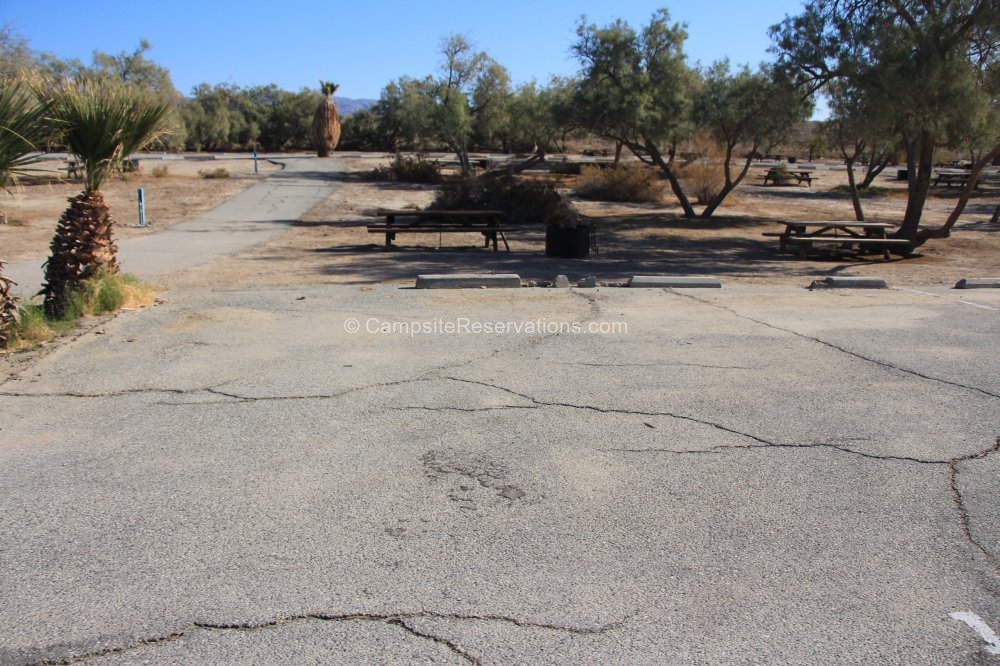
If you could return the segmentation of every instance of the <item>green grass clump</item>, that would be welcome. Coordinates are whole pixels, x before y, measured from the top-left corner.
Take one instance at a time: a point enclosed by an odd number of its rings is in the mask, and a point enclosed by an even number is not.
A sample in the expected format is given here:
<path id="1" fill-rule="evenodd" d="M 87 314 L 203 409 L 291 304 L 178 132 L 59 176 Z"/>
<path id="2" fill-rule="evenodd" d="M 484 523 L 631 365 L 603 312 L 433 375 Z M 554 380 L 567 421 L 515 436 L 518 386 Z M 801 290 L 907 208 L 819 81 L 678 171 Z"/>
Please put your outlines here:
<path id="1" fill-rule="evenodd" d="M 42 343 L 73 331 L 80 317 L 102 315 L 127 309 L 134 309 L 152 304 L 155 299 L 155 291 L 132 276 L 120 273 L 110 274 L 102 273 L 68 294 L 61 319 L 46 316 L 43 306 L 27 302 L 19 307 L 17 320 L 10 329 L 6 345 L 7 349 L 33 348 Z"/>

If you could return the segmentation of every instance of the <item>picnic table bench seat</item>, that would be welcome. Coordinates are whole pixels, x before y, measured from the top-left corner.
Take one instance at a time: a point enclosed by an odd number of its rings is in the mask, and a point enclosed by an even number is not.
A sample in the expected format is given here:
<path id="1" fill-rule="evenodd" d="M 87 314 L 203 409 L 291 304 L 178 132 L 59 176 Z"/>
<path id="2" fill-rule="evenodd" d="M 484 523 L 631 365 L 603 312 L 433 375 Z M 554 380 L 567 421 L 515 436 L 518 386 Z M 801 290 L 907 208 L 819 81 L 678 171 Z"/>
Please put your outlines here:
<path id="1" fill-rule="evenodd" d="M 814 245 L 819 244 L 862 248 L 881 249 L 885 259 L 889 259 L 889 248 L 910 246 L 911 242 L 905 239 L 885 238 L 861 238 L 849 236 L 834 237 L 830 236 L 798 236 L 792 235 L 785 239 L 786 242 L 796 246 L 801 257 L 805 258 L 807 253 Z"/>
<path id="2" fill-rule="evenodd" d="M 494 252 L 498 250 L 498 238 L 503 241 L 506 251 L 511 250 L 504 234 L 509 229 L 502 222 L 505 216 L 502 211 L 488 210 L 396 210 L 380 209 L 374 214 L 385 218 L 385 222 L 375 223 L 367 225 L 367 232 L 372 233 L 385 233 L 385 248 L 391 248 L 397 233 L 481 233 L 485 238 L 485 246 L 492 244 Z M 405 223 L 398 222 L 399 217 L 412 220 Z"/>

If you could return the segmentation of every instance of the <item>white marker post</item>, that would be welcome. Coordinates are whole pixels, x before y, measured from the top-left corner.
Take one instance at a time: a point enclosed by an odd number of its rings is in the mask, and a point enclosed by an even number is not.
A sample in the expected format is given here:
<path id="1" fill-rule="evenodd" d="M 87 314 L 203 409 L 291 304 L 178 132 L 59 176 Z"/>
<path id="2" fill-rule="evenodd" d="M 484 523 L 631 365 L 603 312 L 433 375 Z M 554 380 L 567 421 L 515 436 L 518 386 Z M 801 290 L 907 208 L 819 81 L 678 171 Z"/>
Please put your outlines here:
<path id="1" fill-rule="evenodd" d="M 138 188 L 138 213 L 139 221 L 137 227 L 146 227 L 145 209 L 144 202 L 144 188 Z"/>

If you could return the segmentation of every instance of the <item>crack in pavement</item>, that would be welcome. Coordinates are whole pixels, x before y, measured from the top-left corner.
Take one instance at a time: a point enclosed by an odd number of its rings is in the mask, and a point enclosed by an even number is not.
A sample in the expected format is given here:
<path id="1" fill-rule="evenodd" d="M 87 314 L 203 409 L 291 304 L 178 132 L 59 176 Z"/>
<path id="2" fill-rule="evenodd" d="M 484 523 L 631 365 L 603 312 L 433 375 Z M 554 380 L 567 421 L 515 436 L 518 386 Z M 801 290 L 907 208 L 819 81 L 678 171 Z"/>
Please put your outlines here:
<path id="1" fill-rule="evenodd" d="M 634 454 L 643 453 L 664 453 L 678 455 L 693 455 L 720 454 L 727 450 L 742 450 L 776 448 L 795 449 L 825 448 L 867 459 L 931 465 L 948 465 L 950 486 L 963 534 L 974 550 L 982 554 L 995 573 L 1000 574 L 1000 560 L 975 539 L 971 529 L 963 498 L 957 484 L 958 465 L 964 462 L 983 458 L 1000 451 L 1000 436 L 988 449 L 954 458 L 937 460 L 912 457 L 869 453 L 831 442 L 821 442 L 801 444 L 774 442 L 703 419 L 669 412 L 650 412 L 608 408 L 559 402 L 543 401 L 532 396 L 490 383 L 447 376 L 448 380 L 496 389 L 529 401 L 538 407 L 560 407 L 608 413 L 642 416 L 658 416 L 679 419 L 704 425 L 755 441 L 758 445 L 720 445 L 702 450 L 640 449 L 598 449 L 602 451 Z"/>
<path id="2" fill-rule="evenodd" d="M 958 484 L 959 467 L 961 463 L 985 458 L 1000 451 L 1000 437 L 997 437 L 993 445 L 981 451 L 950 459 L 940 460 L 931 460 L 911 457 L 874 454 L 858 451 L 842 445 L 825 442 L 802 444 L 787 444 L 777 443 L 761 445 L 720 445 L 700 450 L 644 449 L 596 449 L 603 452 L 613 452 L 631 454 L 656 454 L 661 453 L 675 455 L 718 455 L 730 450 L 759 450 L 776 448 L 793 449 L 805 449 L 824 448 L 868 459 L 897 462 L 907 462 L 926 465 L 946 465 L 948 470 L 949 489 L 958 515 L 960 528 L 966 541 L 972 546 L 973 550 L 983 556 L 987 564 L 996 574 L 1000 576 L 1000 559 L 975 538 L 970 523 L 968 510 Z"/>
<path id="3" fill-rule="evenodd" d="M 392 407 L 389 411 L 433 411 L 431 412 L 446 411 L 472 413 L 496 411 L 511 409 L 523 409 L 527 410 L 543 408 L 543 405 L 504 405 L 489 407 L 470 408 L 446 406 L 433 407 L 425 406 L 412 406 Z"/>
<path id="4" fill-rule="evenodd" d="M 619 414 L 641 416 L 656 416 L 667 417 L 691 422 L 706 426 L 743 437 L 769 446 L 774 443 L 751 434 L 730 428 L 723 425 L 695 417 L 671 412 L 650 412 L 617 408 L 606 408 L 588 405 L 550 401 L 544 401 L 529 395 L 517 392 L 502 386 L 478 381 L 448 376 L 442 378 L 452 381 L 487 387 L 502 391 L 529 401 L 535 405 L 542 407 L 560 407 L 609 414 Z"/>
<path id="5" fill-rule="evenodd" d="M 643 363 L 605 363 L 583 362 L 560 362 L 553 365 L 610 368 L 644 368 L 667 367 L 692 367 L 708 369 L 743 370 L 757 370 L 761 367 L 745 366 L 704 364 L 699 363 L 679 362 Z"/>
<path id="6" fill-rule="evenodd" d="M 948 462 L 949 483 L 955 506 L 959 513 L 960 526 L 966 539 L 986 560 L 995 573 L 1000 574 L 1000 559 L 979 542 L 973 534 L 969 519 L 969 514 L 958 483 L 959 467 L 961 463 L 985 458 L 1000 451 L 1000 437 L 997 437 L 994 446 L 976 454 L 955 459 Z"/>
<path id="7" fill-rule="evenodd" d="M 496 622 L 513 625 L 519 628 L 551 630 L 576 635 L 599 635 L 621 627 L 630 618 L 591 627 L 582 627 L 529 621 L 505 615 L 445 613 L 434 611 L 420 611 L 383 614 L 361 613 L 330 614 L 324 613 L 310 613 L 285 617 L 257 623 L 217 623 L 197 621 L 185 628 L 166 635 L 141 639 L 127 645 L 102 649 L 61 659 L 54 659 L 32 662 L 32 666 L 59 666 L 77 663 L 101 657 L 132 652 L 143 648 L 177 640 L 195 631 L 215 632 L 220 631 L 252 632 L 307 621 L 330 622 L 374 622 L 399 627 L 411 635 L 440 644 L 472 664 L 480 664 L 479 660 L 456 643 L 431 633 L 414 628 L 407 621 L 424 619 L 437 620 Z"/>
<path id="8" fill-rule="evenodd" d="M 979 393 L 994 398 L 1000 398 L 999 394 L 977 387 L 921 373 L 915 370 L 898 366 L 855 352 L 831 342 L 786 328 L 746 315 L 726 306 L 703 299 L 693 295 L 679 292 L 675 290 L 668 290 L 674 294 L 681 297 L 690 299 L 708 306 L 725 311 L 741 319 L 817 343 L 845 354 L 881 367 L 923 379 Z"/>
<path id="9" fill-rule="evenodd" d="M 604 452 L 639 453 L 664 453 L 682 455 L 702 455 L 721 454 L 728 450 L 747 450 L 773 448 L 800 449 L 823 448 L 837 451 L 870 459 L 879 460 L 907 462 L 930 465 L 940 465 L 949 464 L 952 460 L 933 460 L 904 456 L 874 454 L 856 450 L 842 445 L 827 442 L 805 443 L 773 443 L 754 445 L 719 445 L 703 449 L 678 450 L 672 449 L 597 449 Z"/>

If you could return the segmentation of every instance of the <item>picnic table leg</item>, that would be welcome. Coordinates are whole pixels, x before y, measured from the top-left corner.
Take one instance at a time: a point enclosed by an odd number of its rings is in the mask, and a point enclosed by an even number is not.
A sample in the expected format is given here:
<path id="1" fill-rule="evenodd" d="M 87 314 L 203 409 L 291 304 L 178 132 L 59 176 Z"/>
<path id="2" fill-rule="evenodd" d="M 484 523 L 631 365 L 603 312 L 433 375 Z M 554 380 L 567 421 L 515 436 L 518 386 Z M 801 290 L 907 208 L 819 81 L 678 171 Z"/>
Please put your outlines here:
<path id="1" fill-rule="evenodd" d="M 392 247 L 392 241 L 394 237 L 394 233 L 392 233 L 391 228 L 394 224 L 394 215 L 386 215 L 387 223 L 387 228 L 386 233 L 385 246 L 387 249 Z"/>

